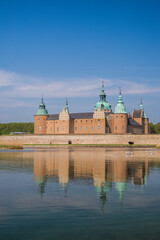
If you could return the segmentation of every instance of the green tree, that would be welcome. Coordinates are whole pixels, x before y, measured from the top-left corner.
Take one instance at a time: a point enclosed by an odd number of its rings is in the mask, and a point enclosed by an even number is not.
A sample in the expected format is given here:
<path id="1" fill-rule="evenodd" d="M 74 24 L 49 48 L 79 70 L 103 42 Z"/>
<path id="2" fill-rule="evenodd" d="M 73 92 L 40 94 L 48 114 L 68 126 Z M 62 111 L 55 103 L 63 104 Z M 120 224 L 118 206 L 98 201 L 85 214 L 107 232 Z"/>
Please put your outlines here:
<path id="1" fill-rule="evenodd" d="M 34 133 L 34 123 L 32 122 L 28 122 L 30 123 L 0 123 L 0 135 L 9 134 L 12 132 L 26 132 L 30 134 Z"/>
<path id="2" fill-rule="evenodd" d="M 154 134 L 156 133 L 155 125 L 151 122 L 149 124 L 149 133 Z"/>
<path id="3" fill-rule="evenodd" d="M 155 123 L 155 129 L 156 133 L 160 134 L 158 133 L 160 133 L 160 123 L 159 121 L 156 125 Z"/>

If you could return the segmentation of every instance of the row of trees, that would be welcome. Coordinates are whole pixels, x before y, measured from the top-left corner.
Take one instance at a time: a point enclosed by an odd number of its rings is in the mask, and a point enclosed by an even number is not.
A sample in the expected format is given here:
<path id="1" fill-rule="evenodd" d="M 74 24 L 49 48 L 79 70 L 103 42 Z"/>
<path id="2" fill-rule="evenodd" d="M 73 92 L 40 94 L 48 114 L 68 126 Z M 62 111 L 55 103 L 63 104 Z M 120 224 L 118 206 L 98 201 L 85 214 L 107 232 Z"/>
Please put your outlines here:
<path id="1" fill-rule="evenodd" d="M 34 124 L 33 122 L 23 123 L 18 123 L 12 122 L 14 123 L 0 123 L 0 135 L 9 134 L 12 132 L 26 132 L 31 134 L 34 133 Z"/>
<path id="2" fill-rule="evenodd" d="M 158 124 L 153 124 L 151 121 L 149 124 L 149 132 L 152 134 L 159 134 L 160 132 L 160 122 L 156 123 Z"/>

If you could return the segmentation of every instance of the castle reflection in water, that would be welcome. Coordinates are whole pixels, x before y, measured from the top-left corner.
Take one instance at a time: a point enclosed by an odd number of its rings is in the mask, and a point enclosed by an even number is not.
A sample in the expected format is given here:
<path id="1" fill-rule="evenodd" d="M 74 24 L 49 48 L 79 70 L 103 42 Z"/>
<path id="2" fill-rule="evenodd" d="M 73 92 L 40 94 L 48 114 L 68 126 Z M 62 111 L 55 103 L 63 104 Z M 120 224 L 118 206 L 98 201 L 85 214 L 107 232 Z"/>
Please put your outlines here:
<path id="1" fill-rule="evenodd" d="M 149 158 L 145 151 L 137 151 L 133 152 L 127 151 L 107 151 L 104 149 L 95 149 L 92 151 L 90 150 L 86 151 L 78 150 L 74 151 L 68 150 L 59 151 L 34 152 L 34 178 L 38 185 L 40 193 L 43 195 L 46 183 L 48 178 L 58 179 L 59 182 L 63 187 L 66 192 L 70 180 L 74 181 L 81 180 L 81 183 L 93 183 L 99 195 L 101 200 L 104 204 L 106 200 L 107 194 L 113 186 L 118 192 L 119 196 L 119 200 L 122 201 L 124 192 L 125 192 L 127 182 L 131 182 L 135 185 L 140 185 L 144 186 L 146 182 L 146 179 L 149 173 Z"/>

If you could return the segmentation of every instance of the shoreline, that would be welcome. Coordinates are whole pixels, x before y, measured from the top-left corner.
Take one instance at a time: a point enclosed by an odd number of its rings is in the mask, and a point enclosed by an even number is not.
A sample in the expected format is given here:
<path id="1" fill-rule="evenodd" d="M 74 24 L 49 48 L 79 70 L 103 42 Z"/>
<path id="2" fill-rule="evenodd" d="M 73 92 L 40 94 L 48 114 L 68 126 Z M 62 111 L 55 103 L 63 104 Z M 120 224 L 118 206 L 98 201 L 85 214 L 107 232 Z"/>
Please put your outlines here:
<path id="1" fill-rule="evenodd" d="M 157 148 L 156 144 L 149 144 L 151 145 L 139 144 L 132 145 L 126 144 L 24 144 L 23 147 L 25 148 L 29 147 L 34 148 L 44 149 L 45 148 L 51 149 L 54 148 L 63 148 L 61 147 L 68 148 L 128 148 L 133 149 L 138 148 L 142 149 L 141 148 L 149 149 L 147 148 L 153 148 L 157 149 L 158 147 Z"/>
<path id="2" fill-rule="evenodd" d="M 156 149 L 160 149 L 160 147 L 155 144 L 132 144 L 134 145 L 126 144 L 28 144 L 16 145 L 2 144 L 4 145 L 0 145 L 0 149 L 6 149 L 21 150 L 25 148 L 44 149 L 48 149 L 65 148 L 119 148 L 124 149 L 122 148 L 137 149 L 148 149 L 152 148 Z"/>

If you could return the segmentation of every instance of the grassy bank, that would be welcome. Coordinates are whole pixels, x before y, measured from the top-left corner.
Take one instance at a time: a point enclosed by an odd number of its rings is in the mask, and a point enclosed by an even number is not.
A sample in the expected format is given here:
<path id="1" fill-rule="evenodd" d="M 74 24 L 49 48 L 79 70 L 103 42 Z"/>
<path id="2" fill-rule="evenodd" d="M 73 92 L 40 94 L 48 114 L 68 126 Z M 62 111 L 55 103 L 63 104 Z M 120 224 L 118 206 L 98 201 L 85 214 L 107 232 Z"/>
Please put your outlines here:
<path id="1" fill-rule="evenodd" d="M 23 149 L 23 145 L 12 145 L 2 144 L 4 145 L 0 145 L 0 149 Z"/>
<path id="2" fill-rule="evenodd" d="M 114 147 L 123 148 L 127 148 L 125 147 L 134 148 L 156 148 L 156 144 L 136 144 L 132 145 L 126 144 L 24 144 L 24 147 L 43 147 L 41 148 L 46 147 L 58 147 L 62 146 L 71 147 L 77 146 L 75 147 L 104 147 L 113 148 L 111 147 L 116 148 Z"/>

